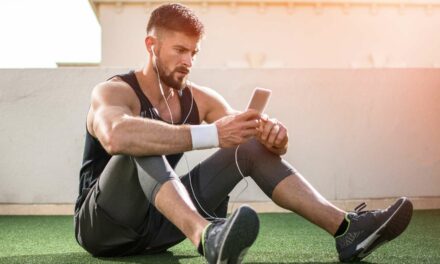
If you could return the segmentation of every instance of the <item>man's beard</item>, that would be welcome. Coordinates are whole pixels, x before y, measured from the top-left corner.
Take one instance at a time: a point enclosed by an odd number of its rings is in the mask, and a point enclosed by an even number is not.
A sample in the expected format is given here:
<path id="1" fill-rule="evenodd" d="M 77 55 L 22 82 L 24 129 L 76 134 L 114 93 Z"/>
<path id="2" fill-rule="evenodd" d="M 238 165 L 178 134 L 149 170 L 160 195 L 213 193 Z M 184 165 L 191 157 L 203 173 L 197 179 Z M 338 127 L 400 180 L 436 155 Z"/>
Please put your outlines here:
<path id="1" fill-rule="evenodd" d="M 161 63 L 157 63 L 157 60 L 156 63 L 157 68 L 153 69 L 156 71 L 159 70 L 159 75 L 161 82 L 162 82 L 169 87 L 174 89 L 179 90 L 183 89 L 185 87 L 189 72 L 190 71 L 186 68 L 182 66 L 177 67 L 172 71 L 168 74 L 167 75 L 161 66 Z M 188 73 L 182 77 L 177 77 L 173 78 L 173 75 L 178 74 L 180 73 L 181 72 Z"/>

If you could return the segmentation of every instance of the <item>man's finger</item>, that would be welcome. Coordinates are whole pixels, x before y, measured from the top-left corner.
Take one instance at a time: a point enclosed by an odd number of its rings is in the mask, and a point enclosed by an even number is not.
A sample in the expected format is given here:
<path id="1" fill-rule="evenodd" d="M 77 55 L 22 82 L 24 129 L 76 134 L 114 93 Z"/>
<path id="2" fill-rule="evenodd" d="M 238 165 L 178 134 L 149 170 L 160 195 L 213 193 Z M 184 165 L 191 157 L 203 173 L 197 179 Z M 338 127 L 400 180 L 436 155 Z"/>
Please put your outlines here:
<path id="1" fill-rule="evenodd" d="M 262 133 L 264 129 L 265 122 L 260 119 L 261 120 L 258 120 L 259 125 L 257 129 L 257 130 L 261 132 L 259 133 Z"/>
<path id="2" fill-rule="evenodd" d="M 244 137 L 250 137 L 257 136 L 259 132 L 255 129 L 245 129 L 247 130 L 243 130 L 241 135 Z"/>
<path id="3" fill-rule="evenodd" d="M 278 122 L 275 118 L 271 118 L 273 119 L 268 119 L 268 120 L 265 125 L 264 131 L 263 132 L 263 136 L 264 136 L 263 140 L 267 140 L 270 134 L 270 132 L 273 128 Z"/>
<path id="4" fill-rule="evenodd" d="M 283 128 L 280 128 L 280 130 L 275 141 L 275 145 L 280 145 L 286 136 L 287 134 L 287 130 Z"/>
<path id="5" fill-rule="evenodd" d="M 275 140 L 277 137 L 280 130 L 280 126 L 277 124 L 275 124 L 270 132 L 267 142 L 271 145 L 274 145 Z"/>
<path id="6" fill-rule="evenodd" d="M 270 122 L 267 122 L 264 126 L 262 133 L 262 140 L 266 141 L 274 124 Z"/>
<path id="7" fill-rule="evenodd" d="M 259 119 L 260 117 L 260 116 L 259 112 L 253 109 L 250 109 L 242 113 L 237 115 L 237 119 L 240 120 L 244 120 Z"/>
<path id="8" fill-rule="evenodd" d="M 259 120 L 249 120 L 251 121 L 246 121 L 242 123 L 242 124 L 243 129 L 254 128 L 252 129 L 257 129 L 260 125 L 258 121 Z"/>
<path id="9" fill-rule="evenodd" d="M 265 121 L 266 122 L 267 122 L 269 118 L 267 114 L 262 114 L 261 116 L 261 120 Z"/>

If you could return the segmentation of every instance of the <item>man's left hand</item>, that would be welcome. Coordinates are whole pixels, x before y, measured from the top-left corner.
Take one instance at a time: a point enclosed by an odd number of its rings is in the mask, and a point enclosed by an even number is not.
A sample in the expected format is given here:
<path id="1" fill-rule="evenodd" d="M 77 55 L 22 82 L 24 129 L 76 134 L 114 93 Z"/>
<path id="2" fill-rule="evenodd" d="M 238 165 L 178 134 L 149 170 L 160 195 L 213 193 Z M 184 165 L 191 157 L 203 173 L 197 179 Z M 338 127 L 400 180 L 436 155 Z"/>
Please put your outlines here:
<path id="1" fill-rule="evenodd" d="M 281 155 L 285 154 L 287 152 L 288 138 L 287 128 L 280 122 L 274 118 L 270 118 L 264 114 L 260 120 L 260 125 L 258 129 L 259 131 L 257 138 L 268 150 L 276 154 Z"/>

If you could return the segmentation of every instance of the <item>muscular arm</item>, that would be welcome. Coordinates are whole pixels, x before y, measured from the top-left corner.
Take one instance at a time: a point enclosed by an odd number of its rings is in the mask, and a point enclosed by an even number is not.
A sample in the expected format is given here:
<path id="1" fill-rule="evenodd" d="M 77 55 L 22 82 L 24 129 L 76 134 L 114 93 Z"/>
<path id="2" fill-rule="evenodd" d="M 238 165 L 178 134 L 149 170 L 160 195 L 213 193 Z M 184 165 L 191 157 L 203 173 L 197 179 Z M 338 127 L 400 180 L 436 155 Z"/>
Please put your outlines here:
<path id="1" fill-rule="evenodd" d="M 137 156 L 171 154 L 191 150 L 192 146 L 190 131 L 189 126 L 185 125 L 177 126 L 168 124 L 164 122 L 138 117 L 133 112 L 136 107 L 137 99 L 131 88 L 119 82 L 106 82 L 95 87 L 92 94 L 92 102 L 89 116 L 88 127 L 92 135 L 96 136 L 104 148 L 110 155 L 123 154 Z"/>

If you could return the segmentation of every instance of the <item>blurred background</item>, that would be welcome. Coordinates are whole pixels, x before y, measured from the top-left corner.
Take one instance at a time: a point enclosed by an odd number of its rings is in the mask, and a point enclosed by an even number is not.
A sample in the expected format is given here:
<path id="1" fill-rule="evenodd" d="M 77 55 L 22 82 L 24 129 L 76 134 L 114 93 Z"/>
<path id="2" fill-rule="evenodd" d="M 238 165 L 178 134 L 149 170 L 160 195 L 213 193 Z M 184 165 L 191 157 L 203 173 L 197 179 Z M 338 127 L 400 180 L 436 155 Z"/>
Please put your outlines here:
<path id="1" fill-rule="evenodd" d="M 292 164 L 326 197 L 345 209 L 351 209 L 360 201 L 366 200 L 374 207 L 385 207 L 394 196 L 410 196 L 418 209 L 440 208 L 440 1 L 358 0 L 290 0 L 286 1 L 218 0 L 212 1 L 182 0 L 178 1 L 192 8 L 205 24 L 206 35 L 190 78 L 194 82 L 217 89 L 235 109 L 244 109 L 254 87 L 259 86 L 274 90 L 266 113 L 281 120 L 289 129 L 290 139 L 289 152 L 283 157 Z M 115 74 L 142 67 L 148 59 L 144 44 L 146 23 L 153 8 L 169 1 L 107 0 L 76 1 L 72 0 L 10 1 L 0 3 L 0 207 L 0 214 L 71 214 L 78 191 L 78 184 L 85 132 L 85 119 L 93 86 Z M 247 184 L 242 182 L 230 196 L 233 201 L 252 203 L 259 211 L 280 211 L 249 178 Z M 191 168 L 215 150 L 190 152 L 187 156 Z M 189 170 L 182 161 L 177 170 L 181 174 Z"/>

